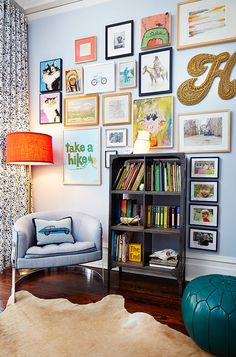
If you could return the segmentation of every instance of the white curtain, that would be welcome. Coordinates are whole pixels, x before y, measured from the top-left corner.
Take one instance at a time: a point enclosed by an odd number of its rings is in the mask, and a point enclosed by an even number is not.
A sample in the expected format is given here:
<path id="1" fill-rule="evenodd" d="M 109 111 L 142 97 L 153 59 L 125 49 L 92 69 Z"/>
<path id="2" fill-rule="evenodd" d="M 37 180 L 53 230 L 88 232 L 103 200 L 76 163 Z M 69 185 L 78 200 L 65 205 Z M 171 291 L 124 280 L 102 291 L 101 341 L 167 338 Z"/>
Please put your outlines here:
<path id="1" fill-rule="evenodd" d="M 25 16 L 17 6 L 9 0 L 0 0 L 0 138 L 1 152 L 0 175 L 0 271 L 10 265 L 11 245 L 13 224 L 17 218 L 27 213 L 27 174 L 24 166 L 6 165 L 6 159 L 5 154 L 7 133 L 19 131 L 29 131 L 29 104 L 28 81 L 28 70 L 27 25 Z"/>

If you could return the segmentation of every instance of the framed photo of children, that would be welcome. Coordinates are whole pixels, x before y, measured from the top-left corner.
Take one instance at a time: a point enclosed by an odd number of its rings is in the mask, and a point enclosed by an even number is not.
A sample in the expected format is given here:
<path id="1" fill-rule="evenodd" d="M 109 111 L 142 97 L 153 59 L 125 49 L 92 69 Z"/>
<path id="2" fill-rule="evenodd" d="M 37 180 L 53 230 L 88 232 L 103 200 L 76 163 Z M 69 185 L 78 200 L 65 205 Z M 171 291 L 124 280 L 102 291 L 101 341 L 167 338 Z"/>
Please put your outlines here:
<path id="1" fill-rule="evenodd" d="M 136 87 L 136 70 L 137 64 L 136 66 L 136 61 L 129 61 L 125 62 L 120 62 L 119 65 L 118 77 L 119 75 L 118 81 L 119 85 L 119 89 L 123 89 L 134 88 Z"/>
<path id="2" fill-rule="evenodd" d="M 208 250 L 213 251 L 217 251 L 218 241 L 218 230 L 200 229 L 194 228 L 190 228 L 189 231 L 189 248 L 194 249 Z"/>
<path id="3" fill-rule="evenodd" d="M 75 63 L 80 63 L 84 62 L 95 61 L 96 59 L 96 36 L 90 36 L 92 37 L 83 38 L 75 40 Z"/>
<path id="4" fill-rule="evenodd" d="M 61 97 L 61 92 L 57 92 L 49 93 L 51 92 L 47 93 L 44 93 L 40 94 L 40 114 L 39 123 L 42 124 L 62 123 L 61 112 L 62 108 Z"/>
<path id="5" fill-rule="evenodd" d="M 96 128 L 92 129 L 68 130 L 64 131 L 64 143 L 63 141 L 64 159 L 63 182 L 65 184 L 96 185 L 101 185 L 101 158 L 100 139 L 100 128 Z"/>
<path id="6" fill-rule="evenodd" d="M 81 67 L 82 68 L 70 69 L 66 69 L 65 72 L 65 82 L 64 80 L 65 86 L 65 93 L 66 95 L 73 94 L 79 94 L 83 93 L 83 68 Z"/>
<path id="7" fill-rule="evenodd" d="M 95 94 L 95 95 L 80 96 L 64 98 L 64 126 L 83 126 L 98 125 L 98 106 L 99 96 Z"/>
<path id="8" fill-rule="evenodd" d="M 62 90 L 62 60 L 63 59 L 59 58 L 57 59 L 53 59 L 42 61 L 40 63 L 40 92 L 43 93 L 45 92 L 60 91 Z"/>
<path id="9" fill-rule="evenodd" d="M 133 55 L 134 48 L 133 39 L 133 24 L 134 24 L 133 20 L 112 24 L 105 27 L 105 56 L 106 60 L 120 57 L 131 56 Z"/>
<path id="10" fill-rule="evenodd" d="M 143 53 L 139 53 L 139 96 L 158 95 L 156 94 L 172 93 L 172 47 L 165 49 L 160 49 Z"/>
<path id="11" fill-rule="evenodd" d="M 190 181 L 190 200 L 194 202 L 195 201 L 214 202 L 218 202 L 218 182 L 216 181 Z"/>
<path id="12" fill-rule="evenodd" d="M 219 178 L 219 157 L 191 157 L 190 160 L 190 177 L 193 178 L 202 178 L 215 179 Z"/>
<path id="13" fill-rule="evenodd" d="M 190 204 L 189 207 L 189 224 L 191 225 L 210 226 L 217 227 L 218 225 L 218 205 L 210 205 Z"/>

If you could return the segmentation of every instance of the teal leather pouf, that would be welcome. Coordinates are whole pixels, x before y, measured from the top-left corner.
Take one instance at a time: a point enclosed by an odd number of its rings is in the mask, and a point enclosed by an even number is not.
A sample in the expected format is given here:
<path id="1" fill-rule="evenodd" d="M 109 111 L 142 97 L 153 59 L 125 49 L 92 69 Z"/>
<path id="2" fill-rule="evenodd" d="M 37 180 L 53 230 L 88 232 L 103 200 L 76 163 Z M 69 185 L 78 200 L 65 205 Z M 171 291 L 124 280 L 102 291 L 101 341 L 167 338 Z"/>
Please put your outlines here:
<path id="1" fill-rule="evenodd" d="M 203 349 L 208 352 L 218 356 L 236 357 L 236 277 L 216 274 L 212 274 L 199 277 L 189 282 L 183 293 L 182 302 L 182 314 L 185 326 L 192 339 Z"/>

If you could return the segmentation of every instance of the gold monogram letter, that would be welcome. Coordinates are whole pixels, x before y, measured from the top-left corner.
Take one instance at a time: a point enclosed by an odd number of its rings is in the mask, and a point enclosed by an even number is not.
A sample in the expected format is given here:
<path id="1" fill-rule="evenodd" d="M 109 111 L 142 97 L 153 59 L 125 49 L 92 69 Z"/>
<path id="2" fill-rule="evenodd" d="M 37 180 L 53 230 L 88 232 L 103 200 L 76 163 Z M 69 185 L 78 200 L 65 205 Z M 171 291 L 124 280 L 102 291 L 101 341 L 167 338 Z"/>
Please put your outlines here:
<path id="1" fill-rule="evenodd" d="M 218 55 L 204 54 L 200 54 L 195 56 L 189 61 L 187 69 L 189 75 L 196 77 L 200 76 L 206 72 L 208 68 L 207 63 L 211 64 L 209 71 L 203 83 L 198 86 L 195 84 L 198 78 L 189 79 L 183 82 L 179 87 L 177 93 L 178 98 L 180 102 L 186 105 L 193 105 L 199 103 L 208 93 L 212 85 L 215 78 L 220 77 L 218 88 L 218 92 L 219 96 L 223 99 L 229 99 L 233 98 L 236 94 L 236 79 L 230 81 L 230 75 L 234 66 L 236 62 L 236 51 L 231 57 L 228 52 L 224 52 Z M 220 69 L 220 65 L 227 60 L 224 68 Z"/>

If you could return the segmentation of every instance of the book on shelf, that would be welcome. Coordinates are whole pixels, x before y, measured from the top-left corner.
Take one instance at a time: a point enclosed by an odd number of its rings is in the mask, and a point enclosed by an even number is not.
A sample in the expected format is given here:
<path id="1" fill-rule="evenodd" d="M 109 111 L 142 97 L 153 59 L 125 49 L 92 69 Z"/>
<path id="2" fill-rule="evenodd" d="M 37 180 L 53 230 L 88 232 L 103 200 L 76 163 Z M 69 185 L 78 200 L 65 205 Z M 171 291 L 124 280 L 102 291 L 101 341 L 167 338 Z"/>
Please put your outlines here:
<path id="1" fill-rule="evenodd" d="M 152 164 L 149 165 L 147 169 L 147 186 L 148 190 L 159 192 L 181 192 L 181 168 L 180 163 L 175 160 L 169 160 L 171 159 L 166 160 L 154 159 Z"/>
<path id="2" fill-rule="evenodd" d="M 176 268 L 176 267 L 178 263 L 178 259 L 170 259 L 164 260 L 157 258 L 151 258 L 149 261 L 149 266 L 153 267 L 166 268 L 172 269 Z"/>
<path id="3" fill-rule="evenodd" d="M 140 187 L 139 186 L 142 181 L 144 174 L 144 162 L 139 160 L 138 161 L 128 160 L 127 160 L 122 167 L 118 172 L 117 176 L 114 181 L 113 188 L 115 190 L 136 190 Z"/>
<path id="4" fill-rule="evenodd" d="M 165 229 L 169 229 L 170 228 L 175 229 L 179 229 L 180 227 L 180 206 L 163 206 L 151 205 L 147 205 L 146 208 L 146 212 L 147 226 L 148 228 L 153 227 Z"/>

